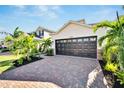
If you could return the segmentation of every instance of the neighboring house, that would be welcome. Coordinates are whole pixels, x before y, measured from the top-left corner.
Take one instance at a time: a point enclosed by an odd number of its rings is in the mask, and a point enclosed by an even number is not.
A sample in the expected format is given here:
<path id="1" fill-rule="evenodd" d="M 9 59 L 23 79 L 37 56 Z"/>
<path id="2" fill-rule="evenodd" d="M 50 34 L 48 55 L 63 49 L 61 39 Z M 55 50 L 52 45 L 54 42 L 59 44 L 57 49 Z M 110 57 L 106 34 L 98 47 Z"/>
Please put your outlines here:
<path id="1" fill-rule="evenodd" d="M 55 32 L 50 30 L 43 27 L 39 26 L 34 33 L 37 38 L 44 38 L 42 37 L 46 38 L 44 37 L 50 37 L 50 34 L 56 33 Z"/>
<path id="2" fill-rule="evenodd" d="M 101 50 L 101 48 L 98 44 L 98 39 L 102 36 L 106 34 L 106 28 L 102 28 L 98 30 L 95 34 L 93 31 L 93 27 L 92 29 L 93 24 L 89 24 L 89 25 L 85 23 L 85 22 L 84 18 L 83 20 L 75 21 L 69 21 L 68 23 L 64 24 L 64 25 L 60 30 L 55 33 L 51 33 L 50 35 L 51 35 L 53 41 L 53 45 L 52 46 L 54 49 L 54 54 L 66 55 L 79 56 L 93 58 L 101 59 L 99 54 L 98 52 L 100 48 Z"/>

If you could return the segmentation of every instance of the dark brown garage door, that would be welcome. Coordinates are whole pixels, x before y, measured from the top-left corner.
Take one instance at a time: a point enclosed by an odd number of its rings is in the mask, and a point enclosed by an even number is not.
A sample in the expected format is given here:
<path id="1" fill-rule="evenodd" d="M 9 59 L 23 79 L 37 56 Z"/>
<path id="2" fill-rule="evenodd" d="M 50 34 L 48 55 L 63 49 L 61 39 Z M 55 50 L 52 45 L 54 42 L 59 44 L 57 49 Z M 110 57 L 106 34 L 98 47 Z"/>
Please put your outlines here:
<path id="1" fill-rule="evenodd" d="M 59 39 L 55 41 L 56 43 L 56 54 L 65 55 L 77 56 L 86 57 L 93 58 L 97 58 L 97 36 L 92 36 L 88 37 L 83 37 L 75 38 L 63 39 Z"/>

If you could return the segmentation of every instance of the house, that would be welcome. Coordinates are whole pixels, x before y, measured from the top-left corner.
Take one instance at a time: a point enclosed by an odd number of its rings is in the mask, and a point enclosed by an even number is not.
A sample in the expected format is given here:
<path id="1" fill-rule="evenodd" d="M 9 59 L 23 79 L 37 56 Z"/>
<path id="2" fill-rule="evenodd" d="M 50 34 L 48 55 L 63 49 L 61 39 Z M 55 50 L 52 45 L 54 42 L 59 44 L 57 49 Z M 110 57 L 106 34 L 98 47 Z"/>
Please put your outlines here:
<path id="1" fill-rule="evenodd" d="M 85 20 L 83 18 L 82 20 L 76 21 L 70 21 L 62 26 L 56 33 L 52 33 L 50 34 L 52 38 L 53 42 L 53 43 L 52 47 L 54 48 L 54 52 L 55 56 L 57 54 L 64 55 L 79 56 L 83 57 L 94 58 L 101 59 L 99 51 L 101 48 L 98 44 L 98 39 L 102 36 L 106 34 L 106 28 L 102 28 L 98 30 L 95 34 L 93 31 L 93 27 L 92 29 L 93 24 L 86 24 Z"/>
<path id="2" fill-rule="evenodd" d="M 55 32 L 50 30 L 43 27 L 39 26 L 34 33 L 37 38 L 41 38 L 50 37 L 50 34 L 56 33 Z"/>

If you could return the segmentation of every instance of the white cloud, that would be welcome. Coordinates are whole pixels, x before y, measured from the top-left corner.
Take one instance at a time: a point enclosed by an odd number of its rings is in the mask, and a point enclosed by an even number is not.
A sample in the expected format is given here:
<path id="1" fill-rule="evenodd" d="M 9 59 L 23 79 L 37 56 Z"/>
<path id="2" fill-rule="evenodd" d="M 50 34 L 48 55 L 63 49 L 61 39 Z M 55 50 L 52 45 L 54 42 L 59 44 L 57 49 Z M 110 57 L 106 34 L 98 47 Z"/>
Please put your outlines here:
<path id="1" fill-rule="evenodd" d="M 47 6 L 36 6 L 37 9 L 43 12 L 47 12 L 49 9 L 49 7 Z"/>
<path id="2" fill-rule="evenodd" d="M 13 6 L 20 10 L 16 11 L 15 12 L 16 15 L 33 16 L 34 16 L 38 17 L 36 16 L 41 17 L 39 16 L 46 18 L 52 18 L 53 19 L 58 18 L 61 13 L 63 13 L 63 11 L 61 7 L 59 6 L 47 6 L 43 5 L 39 6 L 40 5 L 34 6 L 24 6 L 16 5 L 18 6 Z"/>
<path id="3" fill-rule="evenodd" d="M 62 10 L 60 6 L 36 6 L 37 11 L 39 16 L 46 16 L 51 18 L 55 18 L 59 17 L 59 15 Z"/>
<path id="4" fill-rule="evenodd" d="M 92 16 L 89 16 L 90 21 L 89 19 L 89 21 L 97 22 L 96 21 L 98 22 L 101 21 L 109 20 L 113 20 L 115 19 L 112 19 L 116 17 L 115 12 L 116 14 L 116 11 L 110 8 L 101 8 L 103 9 L 99 9 L 99 11 L 97 11 L 90 15 Z M 110 15 L 111 15 L 111 16 L 110 17 Z"/>
<path id="5" fill-rule="evenodd" d="M 21 5 L 15 5 L 13 6 L 20 9 L 23 9 L 27 6 Z"/>

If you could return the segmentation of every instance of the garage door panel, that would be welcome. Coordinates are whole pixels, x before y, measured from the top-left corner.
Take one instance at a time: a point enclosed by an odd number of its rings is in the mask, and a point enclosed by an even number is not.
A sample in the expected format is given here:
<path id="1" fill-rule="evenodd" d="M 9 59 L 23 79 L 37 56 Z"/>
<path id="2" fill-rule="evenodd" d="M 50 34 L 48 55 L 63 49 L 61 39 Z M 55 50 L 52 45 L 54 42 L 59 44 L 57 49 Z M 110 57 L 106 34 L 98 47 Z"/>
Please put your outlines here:
<path id="1" fill-rule="evenodd" d="M 96 58 L 97 56 L 96 57 L 97 53 L 96 51 L 97 49 L 97 38 L 96 36 L 92 36 L 90 37 L 86 37 L 74 38 L 68 39 L 56 40 L 56 54 L 68 55 L 77 56 L 85 57 Z"/>

